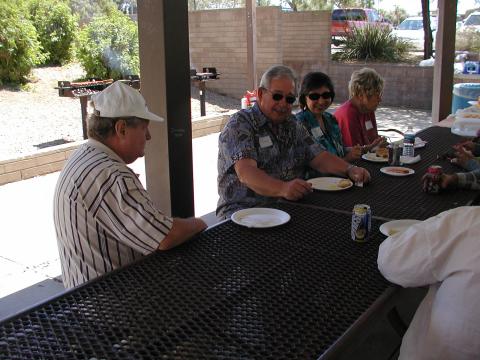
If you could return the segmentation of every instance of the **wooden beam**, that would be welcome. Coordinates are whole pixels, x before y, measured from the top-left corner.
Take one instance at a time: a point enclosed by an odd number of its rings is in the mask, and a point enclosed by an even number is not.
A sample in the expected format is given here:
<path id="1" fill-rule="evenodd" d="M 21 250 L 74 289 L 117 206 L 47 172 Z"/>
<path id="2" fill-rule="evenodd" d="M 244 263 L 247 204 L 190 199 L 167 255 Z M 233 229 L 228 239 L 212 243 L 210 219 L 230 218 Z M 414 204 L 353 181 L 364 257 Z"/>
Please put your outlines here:
<path id="1" fill-rule="evenodd" d="M 254 90 L 258 85 L 257 79 L 256 62 L 257 47 L 256 34 L 256 0 L 246 0 L 246 24 L 247 32 L 246 30 L 247 38 L 247 82 L 248 90 Z"/>
<path id="2" fill-rule="evenodd" d="M 432 113 L 432 122 L 436 123 L 446 118 L 451 112 L 453 81 L 453 70 L 455 54 L 456 12 L 457 14 L 457 1 L 445 0 L 438 0 L 438 7 L 439 12 L 438 19 L 438 27 L 436 36 L 434 73 L 433 86 Z"/>
<path id="3" fill-rule="evenodd" d="M 150 123 L 152 139 L 146 146 L 145 165 L 147 188 L 153 200 L 164 212 L 173 216 L 186 217 L 194 215 L 192 139 L 190 100 L 190 81 L 188 17 L 187 1 L 156 0 L 158 1 L 138 1 L 138 18 L 141 76 L 141 91 L 145 98 L 150 109 L 166 119 L 165 123 Z"/>

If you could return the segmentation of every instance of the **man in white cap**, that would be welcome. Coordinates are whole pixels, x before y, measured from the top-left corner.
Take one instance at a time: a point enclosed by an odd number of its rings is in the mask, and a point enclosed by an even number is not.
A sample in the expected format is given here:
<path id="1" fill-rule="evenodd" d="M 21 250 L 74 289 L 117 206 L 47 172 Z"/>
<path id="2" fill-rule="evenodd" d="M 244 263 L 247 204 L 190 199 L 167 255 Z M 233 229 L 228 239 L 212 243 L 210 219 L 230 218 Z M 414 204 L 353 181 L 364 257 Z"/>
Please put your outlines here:
<path id="1" fill-rule="evenodd" d="M 144 155 L 145 143 L 151 138 L 148 127 L 150 121 L 163 121 L 163 119 L 149 111 L 144 98 L 138 91 L 125 84 L 117 81 L 103 91 L 92 96 L 91 103 L 94 111 L 87 118 L 89 140 L 73 153 L 59 176 L 54 196 L 54 219 L 62 269 L 63 284 L 68 288 L 73 287 L 120 267 L 156 250 L 166 250 L 179 245 L 206 228 L 206 224 L 199 218 L 180 219 L 166 216 L 156 207 L 134 172 L 127 165 Z"/>

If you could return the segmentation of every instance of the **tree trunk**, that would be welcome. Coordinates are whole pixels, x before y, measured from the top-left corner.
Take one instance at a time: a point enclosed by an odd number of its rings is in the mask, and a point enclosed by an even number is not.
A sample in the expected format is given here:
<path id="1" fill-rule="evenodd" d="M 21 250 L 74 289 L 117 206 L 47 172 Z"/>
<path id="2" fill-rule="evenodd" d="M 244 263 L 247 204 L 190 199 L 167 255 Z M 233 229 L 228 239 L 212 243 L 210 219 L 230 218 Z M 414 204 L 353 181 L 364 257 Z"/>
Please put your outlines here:
<path id="1" fill-rule="evenodd" d="M 433 41 L 431 28 L 430 19 L 429 0 L 422 0 L 422 15 L 423 19 L 424 37 L 424 59 L 428 59 L 432 57 L 433 53 Z"/>

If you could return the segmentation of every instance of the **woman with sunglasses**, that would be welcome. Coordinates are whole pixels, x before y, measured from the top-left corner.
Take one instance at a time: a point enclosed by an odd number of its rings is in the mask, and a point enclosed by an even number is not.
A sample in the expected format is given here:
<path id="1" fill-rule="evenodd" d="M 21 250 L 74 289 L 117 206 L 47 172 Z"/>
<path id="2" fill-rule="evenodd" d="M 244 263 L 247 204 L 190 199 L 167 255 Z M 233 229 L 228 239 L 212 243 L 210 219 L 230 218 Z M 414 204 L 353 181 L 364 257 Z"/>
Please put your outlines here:
<path id="1" fill-rule="evenodd" d="M 335 117 L 326 111 L 333 101 L 335 95 L 333 85 L 331 79 L 325 74 L 321 72 L 311 72 L 306 75 L 303 80 L 301 86 L 299 101 L 302 111 L 296 115 L 297 120 L 301 123 L 318 143 L 324 146 L 327 151 L 342 158 L 347 161 L 352 161 L 360 158 L 361 154 L 361 147 L 357 146 L 346 148 L 343 143 L 341 132 Z"/>
<path id="2" fill-rule="evenodd" d="M 342 134 L 342 138 L 345 146 L 361 145 L 363 152 L 367 152 L 378 146 L 383 146 L 387 144 L 385 138 L 378 135 L 375 112 L 381 101 L 384 83 L 383 79 L 375 70 L 368 68 L 363 68 L 353 72 L 349 84 L 349 93 L 350 99 L 341 105 L 335 112 L 335 116 L 337 120 Z"/>

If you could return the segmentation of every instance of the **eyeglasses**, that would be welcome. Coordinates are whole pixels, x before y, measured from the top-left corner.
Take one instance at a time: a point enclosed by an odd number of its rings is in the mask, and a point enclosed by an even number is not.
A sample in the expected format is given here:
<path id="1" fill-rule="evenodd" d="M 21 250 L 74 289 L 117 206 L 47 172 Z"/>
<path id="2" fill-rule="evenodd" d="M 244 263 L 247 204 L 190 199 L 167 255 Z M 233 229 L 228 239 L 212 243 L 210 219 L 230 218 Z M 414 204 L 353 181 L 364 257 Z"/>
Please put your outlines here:
<path id="1" fill-rule="evenodd" d="M 334 92 L 325 92 L 321 94 L 317 93 L 310 93 L 307 95 L 310 100 L 315 101 L 320 99 L 321 96 L 324 99 L 333 99 L 334 95 Z"/>
<path id="2" fill-rule="evenodd" d="M 281 101 L 285 96 L 285 100 L 288 104 L 292 104 L 296 101 L 296 97 L 292 95 L 285 95 L 278 93 L 274 93 L 269 90 L 270 89 L 262 88 L 266 91 L 270 93 L 271 93 L 272 97 L 273 100 L 277 102 Z"/>

